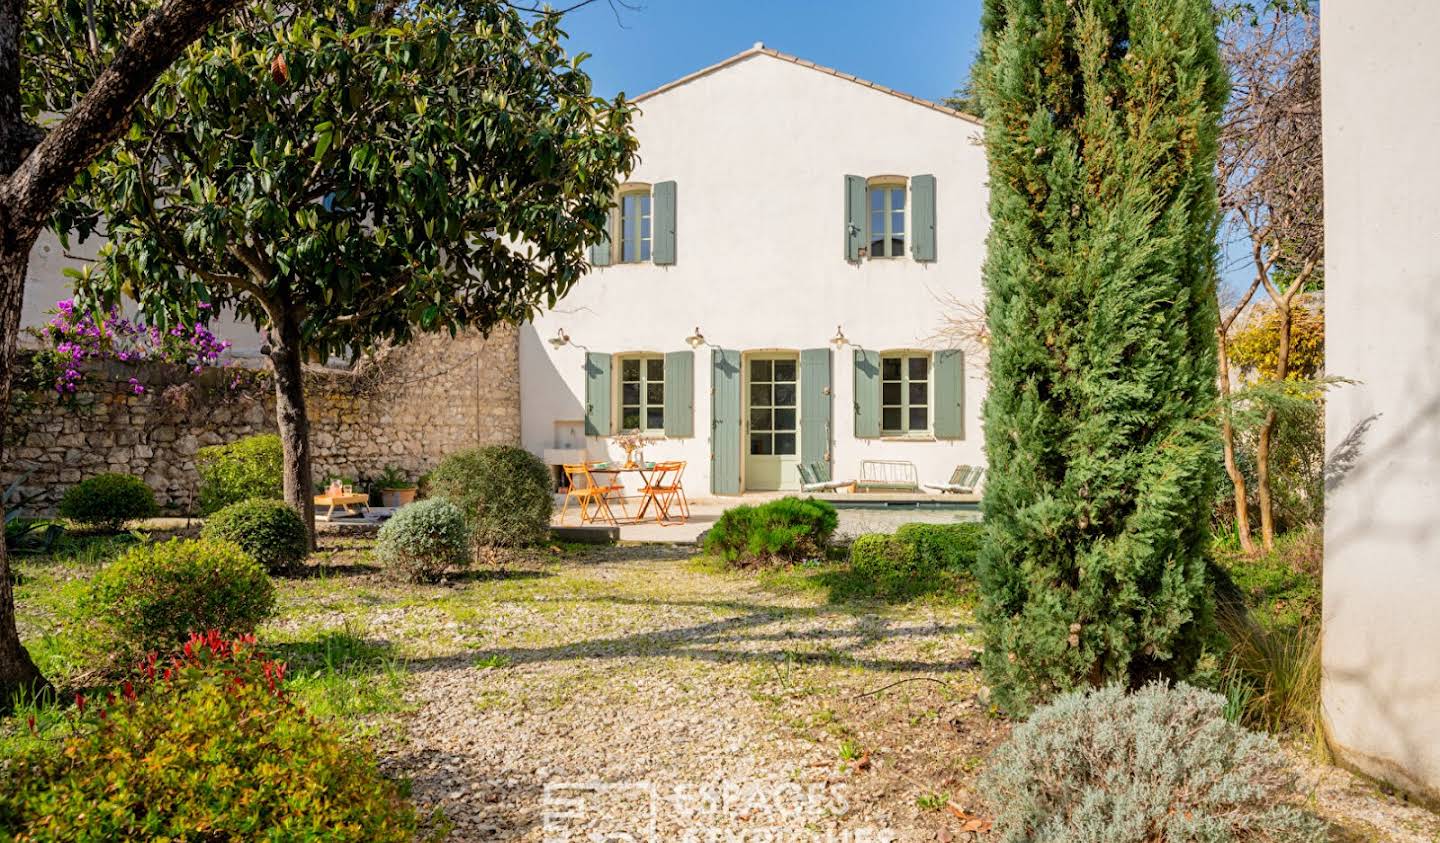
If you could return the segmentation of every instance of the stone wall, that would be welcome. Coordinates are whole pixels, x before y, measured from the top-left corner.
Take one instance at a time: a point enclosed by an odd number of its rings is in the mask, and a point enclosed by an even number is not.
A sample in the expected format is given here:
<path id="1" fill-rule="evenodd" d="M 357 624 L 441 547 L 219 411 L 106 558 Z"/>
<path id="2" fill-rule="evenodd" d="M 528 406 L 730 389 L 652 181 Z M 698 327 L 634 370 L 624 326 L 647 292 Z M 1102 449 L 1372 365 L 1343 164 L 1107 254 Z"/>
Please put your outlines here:
<path id="1" fill-rule="evenodd" d="M 165 511 L 176 514 L 193 513 L 198 483 L 194 461 L 198 448 L 275 430 L 274 400 L 268 378 L 248 389 L 232 389 L 237 370 L 219 368 L 195 376 L 177 367 L 149 364 L 135 366 L 113 363 L 90 370 L 79 393 L 61 401 L 45 383 L 20 384 L 5 431 L 5 463 L 0 473 L 0 489 L 29 472 L 21 488 L 43 495 L 32 508 L 36 514 L 50 514 L 67 488 L 82 479 L 103 472 L 127 472 L 146 479 Z M 457 449 L 488 444 L 520 444 L 520 422 L 517 333 L 502 327 L 486 339 L 477 335 L 427 337 L 364 362 L 349 371 L 315 367 L 306 374 L 316 481 L 331 474 L 363 480 L 394 464 L 414 478 Z M 144 386 L 144 394 L 135 394 L 132 376 Z"/>

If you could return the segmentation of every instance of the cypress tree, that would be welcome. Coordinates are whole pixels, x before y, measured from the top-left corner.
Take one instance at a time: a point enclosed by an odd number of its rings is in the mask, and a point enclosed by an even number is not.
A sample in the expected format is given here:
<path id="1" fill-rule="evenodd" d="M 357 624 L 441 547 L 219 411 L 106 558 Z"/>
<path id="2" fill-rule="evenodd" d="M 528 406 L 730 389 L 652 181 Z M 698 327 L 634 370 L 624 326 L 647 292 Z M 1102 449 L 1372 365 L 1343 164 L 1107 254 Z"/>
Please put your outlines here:
<path id="1" fill-rule="evenodd" d="M 1215 313 L 1217 124 L 1228 90 L 1209 0 L 985 0 L 977 84 L 985 110 L 992 226 L 984 270 L 991 343 L 985 425 L 989 477 L 984 503 L 987 537 L 981 560 L 984 665 L 998 705 L 1018 714 L 1073 686 L 1184 677 L 1194 669 L 1210 614 L 1205 568 L 1215 473 L 1213 412 L 1216 405 Z"/>

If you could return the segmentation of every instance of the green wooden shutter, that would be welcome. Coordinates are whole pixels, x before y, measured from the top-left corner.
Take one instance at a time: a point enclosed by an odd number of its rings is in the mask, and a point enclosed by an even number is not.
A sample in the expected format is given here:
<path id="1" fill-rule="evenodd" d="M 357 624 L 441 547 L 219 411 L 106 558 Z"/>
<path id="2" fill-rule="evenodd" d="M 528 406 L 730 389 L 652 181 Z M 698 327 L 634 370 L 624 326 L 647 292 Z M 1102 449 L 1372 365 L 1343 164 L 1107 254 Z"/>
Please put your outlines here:
<path id="1" fill-rule="evenodd" d="M 612 401 L 611 396 L 612 383 L 611 379 L 612 361 L 610 354 L 587 352 L 585 360 L 586 388 L 585 433 L 590 436 L 607 436 L 612 433 L 611 422 Z"/>
<path id="2" fill-rule="evenodd" d="M 911 178 L 912 224 L 912 253 L 916 261 L 929 262 L 936 261 L 936 178 L 932 175 L 918 175 Z"/>
<path id="3" fill-rule="evenodd" d="M 863 177 L 847 174 L 844 178 L 845 186 L 845 257 L 847 261 L 855 262 L 860 260 L 860 250 L 865 243 L 866 233 L 866 183 Z"/>
<path id="4" fill-rule="evenodd" d="M 653 184 L 653 216 L 654 234 L 652 248 L 652 260 L 655 265 L 673 265 L 676 261 L 676 181 L 666 181 Z"/>
<path id="5" fill-rule="evenodd" d="M 711 489 L 714 494 L 735 495 L 741 492 L 741 354 L 737 350 L 713 349 L 712 354 L 712 382 Z"/>
<path id="6" fill-rule="evenodd" d="M 854 353 L 854 437 L 865 439 L 879 438 L 881 429 L 880 418 L 880 352 L 861 349 L 856 349 Z"/>
<path id="7" fill-rule="evenodd" d="M 604 238 L 600 243 L 590 246 L 589 253 L 589 259 L 592 266 L 601 267 L 611 265 L 612 248 L 610 239 L 607 231 L 604 236 Z"/>
<path id="8" fill-rule="evenodd" d="M 817 462 L 829 464 L 831 460 L 832 421 L 831 352 L 829 348 L 801 350 L 801 392 L 800 413 L 801 435 L 800 457 L 802 465 Z"/>
<path id="9" fill-rule="evenodd" d="M 964 354 L 960 349 L 948 349 L 935 352 L 933 369 L 934 383 L 934 433 L 937 439 L 963 439 L 965 434 L 964 423 Z"/>
<path id="10" fill-rule="evenodd" d="M 664 365 L 664 434 L 671 438 L 688 438 L 694 436 L 693 409 L 693 383 L 694 351 L 686 350 L 666 353 Z"/>

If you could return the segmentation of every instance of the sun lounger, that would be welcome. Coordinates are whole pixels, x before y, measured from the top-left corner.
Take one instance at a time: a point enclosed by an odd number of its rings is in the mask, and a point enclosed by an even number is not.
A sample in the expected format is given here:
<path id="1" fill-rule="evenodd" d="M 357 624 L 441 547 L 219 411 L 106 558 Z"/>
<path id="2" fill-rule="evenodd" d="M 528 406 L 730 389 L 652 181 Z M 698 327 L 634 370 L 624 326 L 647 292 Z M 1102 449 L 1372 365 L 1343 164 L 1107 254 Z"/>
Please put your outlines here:
<path id="1" fill-rule="evenodd" d="M 943 493 L 972 494 L 979 484 L 985 472 L 985 468 L 966 465 L 958 465 L 951 476 L 949 482 L 941 484 L 925 484 L 924 488 L 935 490 Z"/>
<path id="2" fill-rule="evenodd" d="M 855 481 L 838 481 L 831 479 L 828 462 L 817 461 L 809 464 L 801 464 L 797 466 L 801 480 L 801 491 L 808 492 L 829 492 L 849 488 L 853 493 Z"/>

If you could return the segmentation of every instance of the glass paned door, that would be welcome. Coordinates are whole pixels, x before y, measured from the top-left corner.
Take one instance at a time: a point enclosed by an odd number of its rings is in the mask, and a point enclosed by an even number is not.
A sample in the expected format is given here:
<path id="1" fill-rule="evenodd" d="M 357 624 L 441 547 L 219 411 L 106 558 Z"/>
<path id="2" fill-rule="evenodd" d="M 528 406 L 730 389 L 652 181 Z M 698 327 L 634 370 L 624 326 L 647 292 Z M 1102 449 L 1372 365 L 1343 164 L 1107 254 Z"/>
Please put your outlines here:
<path id="1" fill-rule="evenodd" d="M 798 355 L 782 353 L 751 355 L 747 357 L 745 386 L 747 430 L 746 443 L 745 486 L 747 490 L 781 490 L 798 488 L 799 416 Z"/>

